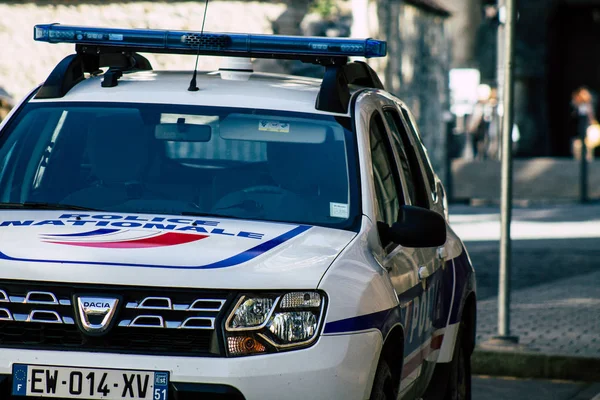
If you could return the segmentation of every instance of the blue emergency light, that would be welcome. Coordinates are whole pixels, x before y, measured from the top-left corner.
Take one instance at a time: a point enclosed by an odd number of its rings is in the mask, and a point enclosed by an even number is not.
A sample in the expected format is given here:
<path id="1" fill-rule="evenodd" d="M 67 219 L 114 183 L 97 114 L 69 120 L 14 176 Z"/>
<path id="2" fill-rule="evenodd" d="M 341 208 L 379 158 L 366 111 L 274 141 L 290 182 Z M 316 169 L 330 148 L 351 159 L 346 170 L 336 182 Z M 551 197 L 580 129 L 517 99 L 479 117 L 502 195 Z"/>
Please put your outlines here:
<path id="1" fill-rule="evenodd" d="M 52 43 L 72 43 L 80 45 L 132 49 L 141 52 L 152 52 L 182 54 L 202 54 L 232 56 L 282 58 L 320 57 L 384 57 L 386 53 L 386 42 L 372 39 L 363 39 L 266 35 L 180 31 L 141 29 L 120 29 L 71 26 L 55 24 L 46 24 L 34 26 L 34 40 Z"/>

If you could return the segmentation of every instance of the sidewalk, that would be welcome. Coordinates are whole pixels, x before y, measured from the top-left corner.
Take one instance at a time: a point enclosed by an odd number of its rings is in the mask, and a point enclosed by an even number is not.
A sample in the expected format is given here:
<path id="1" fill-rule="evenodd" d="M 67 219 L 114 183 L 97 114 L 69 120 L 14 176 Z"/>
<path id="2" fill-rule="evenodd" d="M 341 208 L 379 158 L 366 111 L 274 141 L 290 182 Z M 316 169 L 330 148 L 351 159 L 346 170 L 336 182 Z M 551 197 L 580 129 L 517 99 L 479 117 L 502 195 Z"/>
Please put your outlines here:
<path id="1" fill-rule="evenodd" d="M 497 335 L 497 297 L 478 302 L 477 341 L 478 347 L 474 362 L 474 372 L 482 374 L 575 380 L 600 381 L 600 271 L 513 292 L 511 299 L 511 334 L 519 338 L 518 346 L 506 349 L 500 349 L 488 344 L 490 340 Z"/>
<path id="2" fill-rule="evenodd" d="M 483 399 L 488 400 L 596 400 L 600 399 L 600 383 L 577 382 L 567 381 L 523 379 L 507 377 L 472 376 L 472 399 L 477 400 Z"/>
<path id="3" fill-rule="evenodd" d="M 515 209 L 512 228 L 514 243 L 513 250 L 510 334 L 519 337 L 518 346 L 504 347 L 491 346 L 490 341 L 497 333 L 497 286 L 499 219 L 498 209 L 461 206 L 451 206 L 451 225 L 465 241 L 477 272 L 478 282 L 477 349 L 473 359 L 473 374 L 506 375 L 521 377 L 600 381 L 600 205 L 570 205 L 566 206 L 536 207 Z"/>
<path id="4" fill-rule="evenodd" d="M 572 202 L 579 199 L 579 184 L 580 164 L 578 160 L 563 158 L 537 157 L 529 159 L 516 158 L 513 163 L 513 198 L 518 200 L 537 201 L 555 201 Z M 452 163 L 453 177 L 452 195 L 454 199 L 459 200 L 477 199 L 486 200 L 498 200 L 500 195 L 501 162 L 496 160 L 469 161 L 462 159 L 454 159 Z M 588 163 L 588 198 L 600 198 L 600 161 L 596 160 Z"/>

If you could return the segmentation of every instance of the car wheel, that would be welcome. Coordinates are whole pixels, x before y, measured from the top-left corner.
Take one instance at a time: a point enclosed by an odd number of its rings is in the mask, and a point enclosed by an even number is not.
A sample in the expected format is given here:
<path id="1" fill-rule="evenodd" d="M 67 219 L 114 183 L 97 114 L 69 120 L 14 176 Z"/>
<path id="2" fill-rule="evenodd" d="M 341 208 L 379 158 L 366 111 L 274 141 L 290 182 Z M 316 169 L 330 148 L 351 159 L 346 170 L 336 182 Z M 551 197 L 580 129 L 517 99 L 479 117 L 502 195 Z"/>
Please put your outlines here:
<path id="1" fill-rule="evenodd" d="M 453 359 L 451 363 L 447 389 L 445 395 L 444 400 L 471 400 L 471 365 L 470 354 L 462 338 L 463 325 L 461 324 L 454 351 Z"/>
<path id="2" fill-rule="evenodd" d="M 436 365 L 434 374 L 424 395 L 423 400 L 471 400 L 471 375 L 470 352 L 463 339 L 463 326 L 461 323 L 456 341 L 451 363 L 440 363 Z"/>
<path id="3" fill-rule="evenodd" d="M 396 400 L 397 396 L 398 388 L 395 387 L 394 378 L 391 370 L 386 360 L 382 359 L 379 362 L 376 373 L 371 394 L 368 400 Z"/>

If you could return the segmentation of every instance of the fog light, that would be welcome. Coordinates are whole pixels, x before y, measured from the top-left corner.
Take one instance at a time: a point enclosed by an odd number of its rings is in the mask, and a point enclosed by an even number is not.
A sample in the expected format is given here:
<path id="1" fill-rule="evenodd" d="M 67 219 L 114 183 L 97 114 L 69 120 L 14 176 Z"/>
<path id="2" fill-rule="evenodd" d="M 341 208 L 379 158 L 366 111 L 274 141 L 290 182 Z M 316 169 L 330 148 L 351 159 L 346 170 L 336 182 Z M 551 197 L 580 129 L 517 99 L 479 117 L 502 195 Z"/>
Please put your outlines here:
<path id="1" fill-rule="evenodd" d="M 230 355 L 243 355 L 266 352 L 265 346 L 261 343 L 257 341 L 254 337 L 248 336 L 234 336 L 228 338 L 228 350 Z"/>
<path id="2" fill-rule="evenodd" d="M 303 342 L 312 339 L 316 333 L 317 325 L 317 318 L 312 312 L 306 311 L 299 312 L 285 312 L 275 314 L 268 326 L 268 329 L 278 338 L 285 343 Z"/>

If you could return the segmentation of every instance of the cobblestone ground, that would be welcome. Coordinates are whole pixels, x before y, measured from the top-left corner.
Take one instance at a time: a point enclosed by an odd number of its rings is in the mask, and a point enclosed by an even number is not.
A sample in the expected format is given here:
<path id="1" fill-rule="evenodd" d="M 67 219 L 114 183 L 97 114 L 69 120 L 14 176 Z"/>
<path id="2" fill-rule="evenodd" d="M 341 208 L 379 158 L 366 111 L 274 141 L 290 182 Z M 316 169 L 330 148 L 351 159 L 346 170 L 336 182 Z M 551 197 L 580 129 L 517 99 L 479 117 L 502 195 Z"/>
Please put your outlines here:
<path id="1" fill-rule="evenodd" d="M 530 208 L 516 208 L 513 213 L 512 236 L 512 263 L 511 284 L 513 290 L 528 288 L 554 281 L 559 281 L 600 270 L 600 245 L 600 204 L 591 205 L 567 205 Z M 451 206 L 450 212 L 451 226 L 465 242 L 477 274 L 478 300 L 484 300 L 496 295 L 498 290 L 499 244 L 500 227 L 499 222 L 499 212 L 498 208 L 482 207 Z"/>
<path id="2" fill-rule="evenodd" d="M 525 346 L 526 350 L 550 354 L 564 354 L 600 358 L 600 278 L 600 270 L 589 274 L 581 275 L 568 279 L 558 284 L 554 282 L 538 286 L 531 289 L 522 289 L 512 293 L 511 320 L 511 334 L 519 337 L 519 344 Z M 478 302 L 478 324 L 477 339 L 478 343 L 484 342 L 497 334 L 497 297 Z"/>
<path id="3" fill-rule="evenodd" d="M 38 5 L 30 3 L 18 4 L 0 4 L 0 43 L 2 47 L 2 57 L 0 57 L 0 85 L 18 100 L 30 90 L 45 79 L 54 66 L 65 56 L 74 52 L 74 45 L 51 45 L 33 41 L 33 28 L 34 24 L 54 23 L 109 27 L 201 30 L 205 2 L 177 1 L 166 3 L 155 1 L 141 1 L 124 4 L 111 3 L 105 4 L 98 3 L 65 5 Z M 209 3 L 205 31 L 261 33 L 272 33 L 271 22 L 279 17 L 285 9 L 285 5 L 280 3 L 237 1 L 220 1 Z M 155 68 L 188 69 L 193 68 L 194 58 L 187 56 L 148 55 Z M 218 67 L 218 59 L 214 57 L 200 57 L 199 69 L 213 69 Z"/>
<path id="4" fill-rule="evenodd" d="M 600 239 L 590 238 L 581 238 L 579 239 L 556 239 L 517 241 L 513 242 L 511 285 L 513 290 L 523 289 L 550 282 L 568 279 L 576 275 L 586 274 L 599 270 L 600 250 Z M 487 299 L 496 295 L 498 291 L 499 251 L 499 242 L 467 242 L 466 245 L 477 273 L 478 296 L 480 300 Z"/>
<path id="5" fill-rule="evenodd" d="M 476 376 L 472 378 L 472 398 L 475 400 L 596 400 L 600 399 L 600 383 L 588 383 L 564 381 L 521 379 L 502 377 Z"/>
<path id="6" fill-rule="evenodd" d="M 527 350 L 551 354 L 564 354 L 600 358 L 600 266 L 600 204 L 583 206 L 577 205 L 515 209 L 512 230 L 513 243 L 511 285 L 511 334 L 518 336 L 520 344 Z M 497 311 L 499 236 L 498 210 L 491 208 L 477 208 L 456 206 L 451 209 L 452 226 L 465 241 L 477 274 L 478 298 L 478 342 L 482 343 L 497 334 Z"/>

